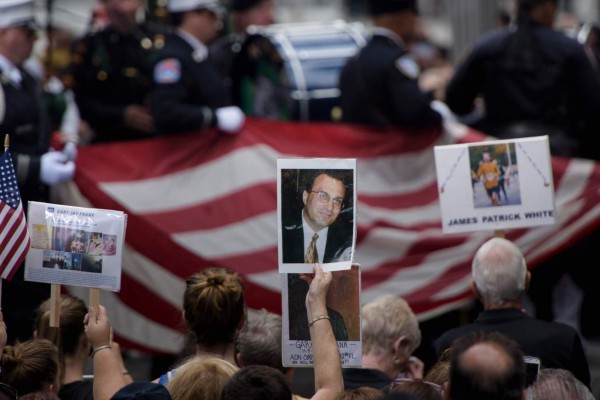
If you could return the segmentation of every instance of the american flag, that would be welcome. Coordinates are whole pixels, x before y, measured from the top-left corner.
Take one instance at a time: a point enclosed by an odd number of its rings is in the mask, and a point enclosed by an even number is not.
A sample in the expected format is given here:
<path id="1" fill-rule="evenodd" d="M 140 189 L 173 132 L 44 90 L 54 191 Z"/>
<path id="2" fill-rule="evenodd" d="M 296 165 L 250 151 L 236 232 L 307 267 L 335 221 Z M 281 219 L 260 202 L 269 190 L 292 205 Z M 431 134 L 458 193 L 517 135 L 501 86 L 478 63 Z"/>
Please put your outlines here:
<path id="1" fill-rule="evenodd" d="M 123 346 L 154 352 L 176 353 L 181 345 L 181 305 L 186 277 L 207 266 L 224 266 L 239 272 L 246 278 L 248 307 L 281 312 L 281 282 L 277 261 L 277 157 L 357 158 L 357 235 L 356 260 L 362 268 L 362 304 L 385 292 L 405 297 L 421 321 L 464 304 L 471 299 L 469 284 L 471 258 L 479 246 L 495 232 L 480 232 L 446 235 L 442 233 L 433 147 L 437 145 L 484 141 L 490 138 L 460 125 L 447 123 L 444 128 L 416 131 L 377 131 L 358 126 L 324 123 L 300 123 L 248 119 L 242 133 L 231 136 L 209 131 L 132 142 L 95 145 L 80 149 L 75 184 L 68 186 L 56 201 L 79 206 L 121 210 L 129 214 L 123 262 L 122 287 L 120 293 L 102 292 L 101 303 L 107 307 L 115 332 Z M 505 235 L 523 250 L 532 269 L 600 226 L 600 167 L 591 160 L 552 158 L 556 204 L 556 225 L 510 230 Z M 76 295 L 87 298 L 85 289 L 69 288 Z"/>
<path id="2" fill-rule="evenodd" d="M 5 279 L 11 280 L 14 274 L 24 259 L 30 247 L 30 239 L 16 178 L 11 156 L 8 151 L 4 151 L 0 157 L 0 276 Z"/>

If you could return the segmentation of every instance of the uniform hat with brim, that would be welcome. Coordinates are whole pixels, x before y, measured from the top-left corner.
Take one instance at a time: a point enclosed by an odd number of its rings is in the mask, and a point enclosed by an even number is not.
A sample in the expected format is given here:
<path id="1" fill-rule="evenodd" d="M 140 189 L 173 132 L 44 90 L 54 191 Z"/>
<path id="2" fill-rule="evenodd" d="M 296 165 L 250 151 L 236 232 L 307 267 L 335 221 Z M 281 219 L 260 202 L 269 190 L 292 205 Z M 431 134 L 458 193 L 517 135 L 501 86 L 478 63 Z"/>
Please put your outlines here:
<path id="1" fill-rule="evenodd" d="M 33 30 L 38 28 L 34 17 L 33 0 L 0 0 L 0 28 L 8 28 L 25 26 Z"/>
<path id="2" fill-rule="evenodd" d="M 221 4 L 218 0 L 169 0 L 168 7 L 169 12 L 175 12 L 173 13 L 205 9 L 211 11 L 217 15 L 222 16 L 224 13 L 224 9 Z"/>
<path id="3" fill-rule="evenodd" d="M 134 382 L 125 386 L 115 393 L 111 398 L 111 400 L 172 400 L 172 398 L 166 387 L 161 384 L 149 382 Z"/>
<path id="4" fill-rule="evenodd" d="M 417 0 L 368 0 L 370 14 L 374 16 L 406 10 L 411 11 L 418 13 L 418 9 Z"/>

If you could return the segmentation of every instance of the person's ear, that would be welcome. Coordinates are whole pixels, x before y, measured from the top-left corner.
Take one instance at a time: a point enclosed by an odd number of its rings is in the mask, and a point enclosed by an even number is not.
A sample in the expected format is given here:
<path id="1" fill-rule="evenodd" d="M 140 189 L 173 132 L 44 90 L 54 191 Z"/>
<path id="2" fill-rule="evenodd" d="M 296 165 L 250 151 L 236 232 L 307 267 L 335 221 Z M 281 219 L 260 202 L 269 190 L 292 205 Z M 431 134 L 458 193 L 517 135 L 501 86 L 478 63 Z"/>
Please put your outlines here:
<path id="1" fill-rule="evenodd" d="M 236 363 L 239 368 L 243 368 L 245 365 L 243 358 L 240 352 L 237 352 L 235 355 L 235 359 Z"/>
<path id="2" fill-rule="evenodd" d="M 309 194 L 305 189 L 302 196 L 304 205 L 306 205 Z"/>
<path id="3" fill-rule="evenodd" d="M 407 340 L 405 336 L 400 336 L 393 342 L 392 347 L 392 352 L 393 360 L 395 364 L 400 364 L 410 357 L 410 354 L 407 353 L 406 348 L 407 344 Z"/>

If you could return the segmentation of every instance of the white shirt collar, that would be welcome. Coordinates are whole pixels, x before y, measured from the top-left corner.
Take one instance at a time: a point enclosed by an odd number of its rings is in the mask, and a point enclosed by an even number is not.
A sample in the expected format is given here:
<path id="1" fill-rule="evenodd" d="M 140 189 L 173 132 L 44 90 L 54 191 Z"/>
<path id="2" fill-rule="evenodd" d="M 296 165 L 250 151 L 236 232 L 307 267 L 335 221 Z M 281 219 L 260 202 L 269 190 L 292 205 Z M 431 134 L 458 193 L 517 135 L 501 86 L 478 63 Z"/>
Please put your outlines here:
<path id="1" fill-rule="evenodd" d="M 392 31 L 386 28 L 380 27 L 375 27 L 373 28 L 372 29 L 372 33 L 378 35 L 387 37 L 393 41 L 401 47 L 405 47 L 405 44 L 401 37 Z"/>
<path id="2" fill-rule="evenodd" d="M 19 69 L 11 62 L 4 56 L 0 53 L 0 69 L 3 73 L 8 79 L 10 83 L 16 86 L 20 86 L 22 79 L 22 75 Z"/>

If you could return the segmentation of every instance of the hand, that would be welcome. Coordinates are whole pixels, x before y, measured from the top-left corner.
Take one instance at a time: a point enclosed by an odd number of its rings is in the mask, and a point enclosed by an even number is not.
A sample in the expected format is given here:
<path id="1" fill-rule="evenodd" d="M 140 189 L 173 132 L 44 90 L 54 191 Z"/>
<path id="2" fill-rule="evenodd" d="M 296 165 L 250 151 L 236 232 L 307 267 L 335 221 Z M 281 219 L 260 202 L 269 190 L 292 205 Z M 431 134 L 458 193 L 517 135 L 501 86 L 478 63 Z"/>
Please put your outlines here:
<path id="1" fill-rule="evenodd" d="M 411 356 L 408 361 L 407 368 L 404 372 L 408 378 L 415 379 L 423 379 L 424 375 L 424 363 L 418 358 L 414 356 Z"/>
<path id="2" fill-rule="evenodd" d="M 143 106 L 133 104 L 135 105 L 130 105 L 125 108 L 123 118 L 125 126 L 146 133 L 153 133 L 155 129 L 153 117 L 152 116 L 147 108 Z"/>
<path id="3" fill-rule="evenodd" d="M 40 180 L 47 185 L 53 185 L 66 180 L 71 179 L 75 171 L 75 165 L 73 161 L 68 161 L 66 156 L 63 152 L 55 151 L 49 151 L 41 156 L 40 175 Z"/>
<path id="4" fill-rule="evenodd" d="M 299 277 L 309 282 L 309 288 L 306 299 L 306 304 L 309 320 L 318 315 L 327 315 L 326 300 L 328 290 L 332 280 L 332 273 L 324 271 L 318 263 L 314 265 L 314 274 L 303 274 Z"/>
<path id="5" fill-rule="evenodd" d="M 63 151 L 62 149 L 63 154 L 65 154 L 67 161 L 75 161 L 77 154 L 78 150 L 77 149 L 77 145 L 73 142 L 67 142 L 64 146 Z"/>
<path id="6" fill-rule="evenodd" d="M 93 349 L 105 345 L 110 345 L 112 336 L 110 322 L 107 316 L 105 307 L 99 306 L 97 312 L 95 308 L 90 308 L 88 313 L 84 316 L 84 331 Z"/>
<path id="7" fill-rule="evenodd" d="M 229 106 L 216 109 L 217 125 L 220 130 L 226 133 L 231 134 L 235 133 L 240 130 L 243 125 L 245 121 L 245 115 L 239 107 L 235 106 Z"/>

